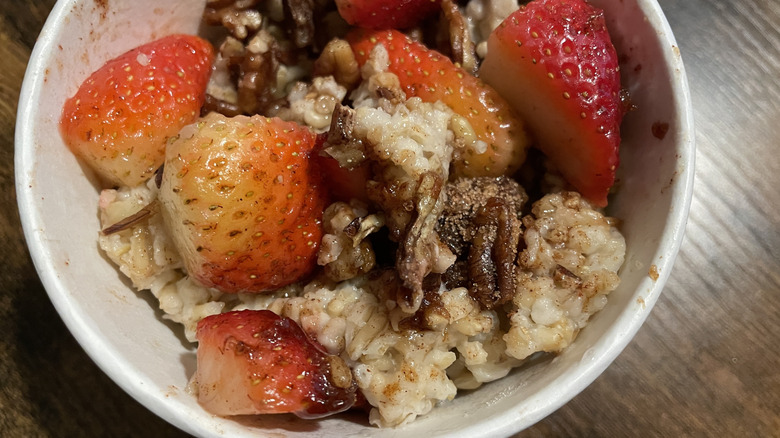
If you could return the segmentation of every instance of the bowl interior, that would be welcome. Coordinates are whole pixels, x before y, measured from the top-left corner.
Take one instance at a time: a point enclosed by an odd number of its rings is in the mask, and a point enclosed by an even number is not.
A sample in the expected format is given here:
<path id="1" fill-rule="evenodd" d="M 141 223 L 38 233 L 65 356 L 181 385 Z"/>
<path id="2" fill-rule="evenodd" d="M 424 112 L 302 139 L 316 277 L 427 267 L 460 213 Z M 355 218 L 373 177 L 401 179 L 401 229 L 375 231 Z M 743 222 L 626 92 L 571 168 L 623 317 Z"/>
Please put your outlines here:
<path id="1" fill-rule="evenodd" d="M 536 422 L 570 400 L 596 378 L 622 350 L 645 319 L 661 291 L 679 247 L 690 202 L 693 171 L 693 145 L 690 101 L 683 67 L 674 39 L 657 3 L 649 0 L 592 0 L 606 11 L 609 27 L 621 58 L 623 77 L 637 110 L 625 117 L 618 192 L 611 199 L 608 213 L 621 219 L 628 250 L 619 289 L 611 293 L 609 303 L 561 356 L 536 360 L 503 379 L 462 395 L 408 426 L 394 430 L 369 429 L 365 420 L 343 415 L 314 422 L 299 421 L 290 415 L 234 420 L 219 419 L 204 412 L 184 387 L 195 368 L 194 348 L 183 341 L 178 328 L 163 321 L 153 298 L 133 290 L 97 248 L 97 189 L 91 174 L 78 163 L 61 141 L 57 126 L 62 105 L 89 73 L 109 59 L 141 43 L 175 32 L 196 32 L 204 0 L 138 0 L 118 3 L 71 0 L 57 3 L 32 53 L 21 95 L 16 134 L 16 171 L 18 200 L 29 248 L 40 276 L 58 312 L 88 354 L 122 388 L 154 412 L 189 433 L 201 436 L 258 436 L 281 433 L 285 436 L 373 435 L 378 436 L 492 436 L 509 434 Z M 669 126 L 665 135 L 659 135 L 658 127 Z"/>

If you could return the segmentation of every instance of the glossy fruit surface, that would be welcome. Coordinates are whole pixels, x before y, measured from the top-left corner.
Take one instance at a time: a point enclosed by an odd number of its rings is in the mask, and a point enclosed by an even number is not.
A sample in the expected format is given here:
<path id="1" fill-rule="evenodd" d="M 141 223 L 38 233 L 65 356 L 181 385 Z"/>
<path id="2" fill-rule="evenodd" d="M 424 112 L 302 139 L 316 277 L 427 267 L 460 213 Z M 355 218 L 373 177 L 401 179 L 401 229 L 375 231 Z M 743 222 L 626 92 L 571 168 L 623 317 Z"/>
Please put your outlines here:
<path id="1" fill-rule="evenodd" d="M 160 194 L 165 221 L 190 274 L 203 284 L 227 292 L 263 292 L 296 282 L 307 276 L 316 267 L 316 255 L 322 235 L 321 217 L 328 200 L 316 161 L 309 158 L 315 145 L 315 136 L 308 128 L 276 118 L 238 116 L 231 118 L 212 113 L 183 129 L 178 137 L 168 145 Z"/>
<path id="2" fill-rule="evenodd" d="M 85 80 L 74 96 L 66 101 L 60 123 L 63 139 L 73 152 L 85 162 L 109 184 L 135 186 L 148 179 L 163 162 L 166 141 L 177 134 L 179 129 L 197 119 L 203 103 L 213 57 L 213 47 L 206 41 L 193 35 L 171 35 L 133 49 L 109 61 Z"/>

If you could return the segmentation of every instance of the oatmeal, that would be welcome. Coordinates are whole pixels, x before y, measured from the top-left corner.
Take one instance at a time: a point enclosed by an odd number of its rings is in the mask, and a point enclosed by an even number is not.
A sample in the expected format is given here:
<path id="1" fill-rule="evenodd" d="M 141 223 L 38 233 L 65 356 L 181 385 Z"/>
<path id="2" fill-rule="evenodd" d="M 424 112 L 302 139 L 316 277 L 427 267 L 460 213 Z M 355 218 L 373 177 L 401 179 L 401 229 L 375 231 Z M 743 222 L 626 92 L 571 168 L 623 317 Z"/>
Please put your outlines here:
<path id="1" fill-rule="evenodd" d="M 617 286 L 627 247 L 614 219 L 556 170 L 560 163 L 521 168 L 535 131 L 488 85 L 475 78 L 495 30 L 519 9 L 518 2 L 471 0 L 463 4 L 446 0 L 427 18 L 439 31 L 431 38 L 419 27 L 400 32 L 355 30 L 341 19 L 337 4 L 326 2 L 209 1 L 203 22 L 215 29 L 213 67 L 198 114 L 165 140 L 164 167 L 141 185 L 123 184 L 102 191 L 99 203 L 101 223 L 100 248 L 137 289 L 152 292 L 165 318 L 180 324 L 187 340 L 201 346 L 192 387 L 203 403 L 221 415 L 290 412 L 312 419 L 363 403 L 374 426 L 393 427 L 408 423 L 464 391 L 504 377 L 535 353 L 557 353 L 568 347 Z M 256 358 L 256 342 L 277 342 L 245 331 L 251 318 L 268 318 L 268 311 L 284 318 L 267 322 L 292 336 L 288 356 Z M 268 408 L 252 393 L 254 384 L 298 397 L 289 407 Z M 232 410 L 235 388 L 222 388 L 228 382 L 241 387 L 241 410 Z M 310 357 L 293 378 L 288 358 Z M 335 181 L 359 188 L 347 195 L 331 188 Z M 216 349 L 221 330 L 234 331 Z M 251 361 L 263 359 L 265 369 L 257 371 Z M 251 376 L 251 385 L 239 382 L 243 372 Z M 533 192 L 519 184 L 533 178 Z M 243 321 L 231 329 L 231 317 Z"/>

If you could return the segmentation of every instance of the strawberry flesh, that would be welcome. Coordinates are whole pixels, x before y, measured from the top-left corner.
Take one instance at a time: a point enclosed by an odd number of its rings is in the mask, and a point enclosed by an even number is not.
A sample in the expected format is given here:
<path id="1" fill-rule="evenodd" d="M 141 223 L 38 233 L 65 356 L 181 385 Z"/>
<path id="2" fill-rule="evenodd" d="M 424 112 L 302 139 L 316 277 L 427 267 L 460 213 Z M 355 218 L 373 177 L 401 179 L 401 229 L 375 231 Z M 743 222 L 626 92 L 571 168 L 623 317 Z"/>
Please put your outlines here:
<path id="1" fill-rule="evenodd" d="M 66 101 L 60 123 L 63 139 L 73 152 L 83 160 L 109 184 L 135 186 L 147 180 L 163 162 L 166 141 L 198 116 L 203 102 L 213 56 L 213 47 L 206 41 L 193 35 L 171 35 L 133 49 L 108 62 L 86 79 L 74 96 Z"/>
<path id="2" fill-rule="evenodd" d="M 366 185 L 372 175 L 371 168 L 369 163 L 364 163 L 352 168 L 342 167 L 339 161 L 327 154 L 323 149 L 327 141 L 328 133 L 317 134 L 315 151 L 312 155 L 320 169 L 322 174 L 330 196 L 333 201 L 349 202 L 354 199 L 368 204 L 370 201 L 367 194 Z"/>
<path id="3" fill-rule="evenodd" d="M 389 71 L 398 76 L 402 88 L 408 97 L 418 97 L 427 102 L 442 101 L 456 113 L 468 121 L 477 139 L 486 144 L 486 149 L 478 153 L 470 147 L 453 158 L 451 178 L 512 175 L 524 161 L 529 141 L 522 121 L 518 119 L 511 107 L 495 90 L 453 63 L 448 57 L 417 42 L 400 32 L 394 30 L 378 31 L 355 30 L 347 36 L 360 66 L 364 65 L 376 45 L 382 44 L 387 51 L 390 59 Z"/>
<path id="4" fill-rule="evenodd" d="M 534 0 L 510 15 L 489 37 L 487 55 L 480 69 L 480 77 L 508 100 L 526 122 L 540 148 L 569 183 L 596 206 L 606 206 L 609 189 L 613 184 L 619 160 L 620 124 L 624 113 L 620 98 L 620 80 L 618 59 L 606 27 L 603 12 L 582 0 Z"/>
<path id="5" fill-rule="evenodd" d="M 226 416 L 231 415 L 293 413 L 304 418 L 317 418 L 344 411 L 355 403 L 357 386 L 346 363 L 340 357 L 329 354 L 317 343 L 309 338 L 296 322 L 266 310 L 243 310 L 209 316 L 200 321 L 197 328 L 198 349 L 196 378 L 199 403 L 210 413 Z"/>
<path id="6" fill-rule="evenodd" d="M 204 285 L 230 293 L 268 291 L 302 280 L 315 269 L 317 252 L 322 235 L 321 215 L 329 200 L 316 161 L 309 159 L 315 145 L 315 134 L 305 127 L 275 118 L 238 116 L 231 118 L 211 113 L 183 130 L 168 146 L 160 191 L 163 217 L 189 274 Z"/>

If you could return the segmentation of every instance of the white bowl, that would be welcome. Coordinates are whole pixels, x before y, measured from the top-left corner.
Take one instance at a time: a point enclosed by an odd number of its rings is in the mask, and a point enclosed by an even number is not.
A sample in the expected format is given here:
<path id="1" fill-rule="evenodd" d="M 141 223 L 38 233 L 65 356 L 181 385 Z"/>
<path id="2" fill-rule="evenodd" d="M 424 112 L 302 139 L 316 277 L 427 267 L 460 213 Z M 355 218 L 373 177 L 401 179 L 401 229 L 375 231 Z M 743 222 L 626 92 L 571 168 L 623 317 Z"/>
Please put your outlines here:
<path id="1" fill-rule="evenodd" d="M 100 252 L 96 244 L 98 191 L 91 176 L 62 143 L 57 126 L 63 103 L 86 77 L 107 60 L 139 44 L 173 32 L 196 32 L 203 0 L 139 0 L 116 2 L 65 0 L 56 4 L 35 46 L 22 88 L 16 131 L 16 174 L 19 206 L 30 251 L 42 281 L 61 317 L 88 354 L 115 382 L 147 408 L 183 430 L 198 436 L 351 436 L 459 436 L 470 437 L 507 435 L 529 426 L 559 408 L 587 386 L 615 359 L 640 327 L 656 301 L 669 274 L 682 239 L 692 192 L 694 149 L 690 97 L 679 51 L 659 5 L 654 0 L 591 0 L 606 11 L 608 25 L 622 60 L 624 80 L 638 109 L 627 116 L 624 123 L 619 192 L 611 200 L 608 213 L 624 220 L 622 229 L 627 241 L 627 253 L 620 287 L 610 295 L 609 302 L 565 352 L 512 373 L 508 377 L 462 395 L 406 427 L 393 430 L 375 429 L 352 417 L 338 416 L 308 423 L 285 415 L 238 421 L 215 417 L 205 412 L 184 389 L 195 368 L 194 349 L 183 342 L 178 330 L 162 320 L 153 299 L 134 291 Z M 653 135 L 653 124 L 668 123 L 669 131 L 662 139 Z"/>

